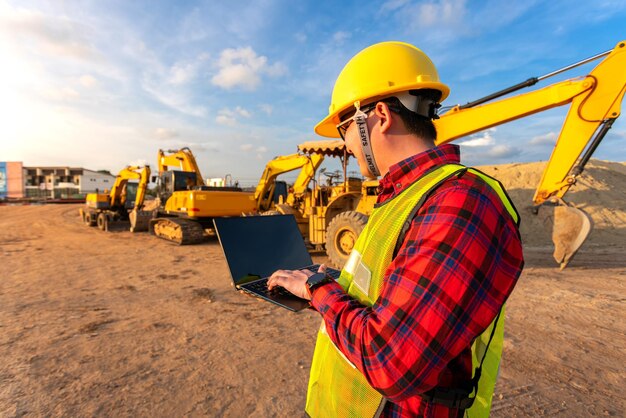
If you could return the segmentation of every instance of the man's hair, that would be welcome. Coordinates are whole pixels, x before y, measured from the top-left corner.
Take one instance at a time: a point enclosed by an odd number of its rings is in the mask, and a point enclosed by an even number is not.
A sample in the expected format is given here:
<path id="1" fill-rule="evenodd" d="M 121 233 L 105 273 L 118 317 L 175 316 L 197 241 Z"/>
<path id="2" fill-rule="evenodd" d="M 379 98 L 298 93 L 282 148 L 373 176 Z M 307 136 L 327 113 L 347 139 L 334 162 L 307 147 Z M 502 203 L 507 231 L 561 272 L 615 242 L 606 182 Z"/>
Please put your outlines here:
<path id="1" fill-rule="evenodd" d="M 436 129 L 431 119 L 416 113 L 408 109 L 402 104 L 398 98 L 394 97 L 391 97 L 380 100 L 393 105 L 393 109 L 401 118 L 408 132 L 430 142 L 430 141 L 435 142 L 437 135 Z M 438 102 L 441 96 L 441 92 L 431 89 L 423 89 L 419 90 L 412 90 L 411 94 L 430 101 Z"/>

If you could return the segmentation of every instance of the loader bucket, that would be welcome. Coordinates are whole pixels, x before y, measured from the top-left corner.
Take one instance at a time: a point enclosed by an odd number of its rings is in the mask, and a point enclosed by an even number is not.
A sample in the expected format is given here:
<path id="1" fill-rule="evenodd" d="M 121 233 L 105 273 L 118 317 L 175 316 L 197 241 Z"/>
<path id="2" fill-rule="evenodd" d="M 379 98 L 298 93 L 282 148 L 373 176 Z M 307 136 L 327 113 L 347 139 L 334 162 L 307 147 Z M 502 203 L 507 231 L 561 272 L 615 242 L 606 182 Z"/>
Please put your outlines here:
<path id="1" fill-rule="evenodd" d="M 563 270 L 584 242 L 591 231 L 591 220 L 588 214 L 583 211 L 564 201 L 559 198 L 558 205 L 554 209 L 554 220 L 552 238 L 555 248 L 553 256 L 556 261 L 560 264 L 560 269 Z"/>
<path id="2" fill-rule="evenodd" d="M 149 223 L 153 216 L 153 211 L 138 211 L 132 210 L 129 215 L 130 223 L 130 231 L 134 233 L 135 232 L 141 232 L 148 231 Z"/>

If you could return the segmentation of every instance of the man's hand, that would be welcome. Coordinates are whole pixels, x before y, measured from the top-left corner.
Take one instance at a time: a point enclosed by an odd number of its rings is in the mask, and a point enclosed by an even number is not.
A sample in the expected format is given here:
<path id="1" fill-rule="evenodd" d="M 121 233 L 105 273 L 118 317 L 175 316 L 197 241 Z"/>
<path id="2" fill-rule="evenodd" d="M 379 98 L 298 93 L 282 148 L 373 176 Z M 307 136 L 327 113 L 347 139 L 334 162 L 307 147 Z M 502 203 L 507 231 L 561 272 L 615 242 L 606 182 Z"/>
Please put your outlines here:
<path id="1" fill-rule="evenodd" d="M 308 270 L 278 270 L 271 275 L 268 281 L 268 289 L 271 290 L 279 285 L 296 296 L 307 300 L 311 300 L 311 296 L 308 287 L 306 283 L 309 277 L 314 274 Z M 321 265 L 317 272 L 325 273 L 326 269 L 326 265 Z"/>

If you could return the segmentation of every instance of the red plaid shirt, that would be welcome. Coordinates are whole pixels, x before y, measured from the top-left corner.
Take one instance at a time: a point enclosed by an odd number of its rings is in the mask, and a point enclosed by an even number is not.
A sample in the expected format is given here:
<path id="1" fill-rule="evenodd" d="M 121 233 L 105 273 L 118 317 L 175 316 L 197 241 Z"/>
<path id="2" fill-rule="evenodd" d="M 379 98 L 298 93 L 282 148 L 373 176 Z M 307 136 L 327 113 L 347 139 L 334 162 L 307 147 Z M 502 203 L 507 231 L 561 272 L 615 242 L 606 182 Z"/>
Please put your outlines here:
<path id="1" fill-rule="evenodd" d="M 435 387 L 454 388 L 471 379 L 471 343 L 491 323 L 510 294 L 523 268 L 522 246 L 517 226 L 494 191 L 480 178 L 470 173 L 449 179 L 439 186 L 418 211 L 405 237 L 401 249 L 386 271 L 380 297 L 372 307 L 367 307 L 348 296 L 338 284 L 332 282 L 314 290 L 312 305 L 323 317 L 330 338 L 350 361 L 365 375 L 370 384 L 389 399 L 382 416 L 391 417 L 456 417 L 462 414 L 457 410 L 424 401 L 419 395 Z M 446 144 L 406 159 L 393 166 L 381 181 L 378 202 L 384 202 L 393 198 L 433 167 L 448 163 L 460 163 L 459 146 Z"/>

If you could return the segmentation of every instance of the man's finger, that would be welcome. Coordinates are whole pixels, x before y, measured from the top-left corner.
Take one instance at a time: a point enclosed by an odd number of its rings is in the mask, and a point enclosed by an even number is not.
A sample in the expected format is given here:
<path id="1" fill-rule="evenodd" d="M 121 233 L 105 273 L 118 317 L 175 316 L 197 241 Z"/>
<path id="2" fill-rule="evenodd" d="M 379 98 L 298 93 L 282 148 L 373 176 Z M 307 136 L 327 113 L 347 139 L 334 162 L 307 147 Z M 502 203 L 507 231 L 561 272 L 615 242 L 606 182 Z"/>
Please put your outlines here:
<path id="1" fill-rule="evenodd" d="M 278 275 L 272 275 L 270 279 L 268 281 L 268 289 L 270 290 L 277 286 L 281 286 L 285 287 L 283 285 L 285 278 L 284 276 Z"/>

